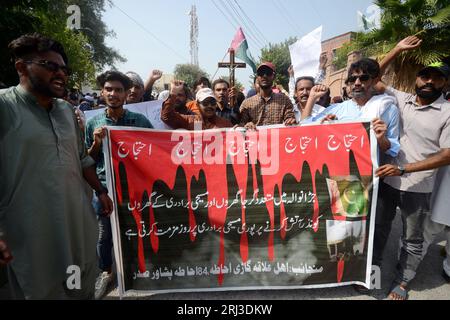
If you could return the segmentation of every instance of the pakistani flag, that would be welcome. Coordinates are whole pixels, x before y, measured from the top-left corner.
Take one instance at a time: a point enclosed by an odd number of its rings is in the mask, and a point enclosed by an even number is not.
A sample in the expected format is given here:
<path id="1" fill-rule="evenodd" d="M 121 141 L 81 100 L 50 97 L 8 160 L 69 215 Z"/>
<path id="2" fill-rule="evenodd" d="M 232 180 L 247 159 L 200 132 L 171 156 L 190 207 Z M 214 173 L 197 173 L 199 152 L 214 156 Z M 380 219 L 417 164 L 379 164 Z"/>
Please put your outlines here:
<path id="1" fill-rule="evenodd" d="M 349 177 L 351 179 L 336 180 L 330 179 L 326 179 L 331 201 L 331 210 L 333 214 L 348 217 L 365 217 L 368 213 L 368 202 L 369 204 L 368 194 L 359 180 Z"/>
<path id="2" fill-rule="evenodd" d="M 372 5 L 367 8 L 365 14 L 360 11 L 357 11 L 358 19 L 358 25 L 360 29 L 364 32 L 368 32 L 375 29 L 380 29 L 381 27 L 381 9 L 376 5 Z"/>
<path id="3" fill-rule="evenodd" d="M 235 52 L 235 56 L 240 59 L 246 63 L 252 68 L 254 73 L 256 74 L 256 65 L 250 53 L 248 48 L 248 44 L 242 29 L 240 26 L 232 42 L 231 47 Z"/>

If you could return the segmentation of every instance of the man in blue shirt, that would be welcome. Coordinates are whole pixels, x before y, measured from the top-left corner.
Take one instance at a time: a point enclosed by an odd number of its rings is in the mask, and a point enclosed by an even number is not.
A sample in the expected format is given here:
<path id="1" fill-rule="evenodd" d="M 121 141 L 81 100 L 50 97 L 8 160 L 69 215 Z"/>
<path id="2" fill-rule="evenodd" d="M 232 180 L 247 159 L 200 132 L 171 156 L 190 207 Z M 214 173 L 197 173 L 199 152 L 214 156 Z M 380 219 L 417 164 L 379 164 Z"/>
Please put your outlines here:
<path id="1" fill-rule="evenodd" d="M 319 121 L 323 122 L 332 120 L 347 121 L 371 121 L 381 151 L 391 157 L 396 157 L 400 149 L 399 138 L 399 112 L 394 98 L 386 94 L 380 95 L 374 95 L 375 90 L 374 86 L 377 82 L 380 71 L 379 65 L 375 60 L 364 58 L 352 64 L 349 70 L 347 79 L 352 95 L 352 99 L 339 104 L 332 105 L 319 114 L 313 117 L 311 115 L 313 106 L 327 91 L 327 87 L 322 85 L 315 86 L 311 91 L 307 104 L 302 113 L 302 123 L 309 123 Z"/>
<path id="2" fill-rule="evenodd" d="M 132 112 L 123 108 L 130 89 L 132 86 L 132 82 L 125 74 L 115 71 L 108 71 L 97 77 L 98 86 L 102 88 L 101 94 L 105 101 L 107 106 L 104 112 L 101 113 L 89 120 L 86 127 L 86 144 L 89 149 L 88 153 L 96 162 L 97 174 L 105 189 L 106 188 L 105 159 L 101 148 L 103 139 L 106 135 L 106 131 L 105 126 L 123 126 L 134 127 L 153 128 L 149 120 L 141 114 Z M 105 293 L 113 278 L 112 273 L 112 234 L 110 218 L 102 215 L 99 209 L 97 197 L 94 197 L 93 202 L 94 207 L 97 212 L 99 223 L 99 239 L 97 245 L 97 251 L 99 258 L 99 266 L 102 272 L 97 280 L 95 290 L 95 298 L 100 299 Z"/>
<path id="3" fill-rule="evenodd" d="M 312 89 L 306 106 L 302 113 L 303 123 L 321 121 L 321 123 L 332 120 L 349 121 L 371 121 L 374 132 L 377 139 L 380 151 L 378 155 L 380 165 L 390 162 L 391 158 L 396 158 L 400 150 L 399 135 L 399 112 L 396 99 L 386 94 L 376 95 L 374 86 L 378 83 L 380 74 L 380 66 L 375 60 L 364 58 L 350 65 L 346 83 L 351 93 L 352 99 L 339 104 L 334 104 L 318 115 L 313 117 L 311 116 L 313 105 L 327 92 L 327 87 L 322 85 L 316 86 Z M 355 284 L 354 289 L 361 293 L 366 293 L 370 290 Z M 378 206 L 376 216 L 378 226 L 382 216 L 381 211 L 383 209 Z M 379 192 L 377 201 L 380 202 L 383 194 Z M 379 264 L 375 260 L 374 264 Z"/>

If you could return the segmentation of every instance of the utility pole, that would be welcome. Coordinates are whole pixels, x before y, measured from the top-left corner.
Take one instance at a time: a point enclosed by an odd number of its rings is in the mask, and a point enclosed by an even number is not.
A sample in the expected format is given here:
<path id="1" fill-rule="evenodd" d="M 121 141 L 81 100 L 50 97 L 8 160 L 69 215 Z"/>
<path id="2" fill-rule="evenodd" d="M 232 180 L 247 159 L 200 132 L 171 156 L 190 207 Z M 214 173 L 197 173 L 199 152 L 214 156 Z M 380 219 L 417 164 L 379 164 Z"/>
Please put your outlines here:
<path id="1" fill-rule="evenodd" d="M 190 29 L 190 48 L 191 60 L 191 64 L 198 66 L 199 66 L 198 52 L 199 52 L 198 36 L 199 32 L 198 17 L 196 11 L 196 6 L 192 4 L 191 12 L 190 10 L 189 14 L 191 18 Z"/>

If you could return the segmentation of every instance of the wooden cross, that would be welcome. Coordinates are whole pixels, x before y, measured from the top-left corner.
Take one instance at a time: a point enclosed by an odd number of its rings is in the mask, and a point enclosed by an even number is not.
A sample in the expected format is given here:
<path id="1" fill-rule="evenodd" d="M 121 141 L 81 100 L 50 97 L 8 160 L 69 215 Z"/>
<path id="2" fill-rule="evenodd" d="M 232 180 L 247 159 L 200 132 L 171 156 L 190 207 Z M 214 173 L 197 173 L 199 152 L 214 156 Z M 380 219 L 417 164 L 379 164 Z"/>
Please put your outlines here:
<path id="1" fill-rule="evenodd" d="M 230 48 L 229 50 L 230 56 L 230 62 L 219 62 L 218 65 L 219 68 L 228 68 L 230 73 L 229 79 L 230 83 L 230 87 L 234 87 L 235 85 L 235 69 L 238 68 L 246 68 L 246 64 L 244 63 L 237 63 L 235 60 L 235 53 L 234 49 Z M 233 108 L 234 107 L 236 103 L 236 97 L 234 97 L 230 100 L 230 104 Z"/>

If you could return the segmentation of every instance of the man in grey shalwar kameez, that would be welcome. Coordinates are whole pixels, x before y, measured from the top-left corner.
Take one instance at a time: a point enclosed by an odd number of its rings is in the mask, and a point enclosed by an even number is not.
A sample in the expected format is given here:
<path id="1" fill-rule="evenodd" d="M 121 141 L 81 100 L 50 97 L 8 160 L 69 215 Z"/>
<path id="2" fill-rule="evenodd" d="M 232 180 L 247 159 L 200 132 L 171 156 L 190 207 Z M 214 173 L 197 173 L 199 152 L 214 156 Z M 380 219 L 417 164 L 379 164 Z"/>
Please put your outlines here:
<path id="1" fill-rule="evenodd" d="M 93 159 L 88 156 L 72 107 L 59 98 L 63 96 L 69 72 L 66 66 L 67 58 L 61 44 L 36 34 L 19 37 L 9 45 L 15 60 L 15 66 L 20 78 L 20 85 L 0 91 L 0 263 L 4 264 L 12 258 L 8 265 L 9 282 L 13 298 L 24 299 L 92 299 L 97 271 L 96 245 L 98 234 L 96 218 L 83 185 L 85 179 L 99 195 L 106 215 L 111 214 L 112 202 L 96 176 Z"/>

